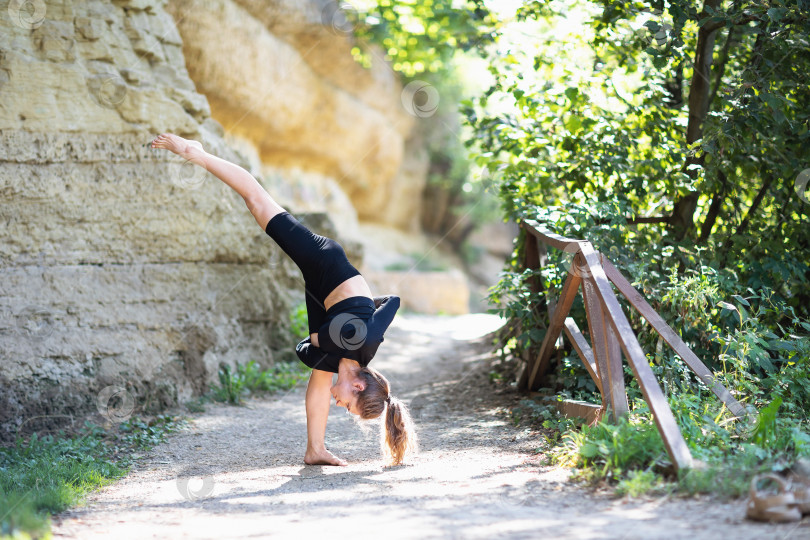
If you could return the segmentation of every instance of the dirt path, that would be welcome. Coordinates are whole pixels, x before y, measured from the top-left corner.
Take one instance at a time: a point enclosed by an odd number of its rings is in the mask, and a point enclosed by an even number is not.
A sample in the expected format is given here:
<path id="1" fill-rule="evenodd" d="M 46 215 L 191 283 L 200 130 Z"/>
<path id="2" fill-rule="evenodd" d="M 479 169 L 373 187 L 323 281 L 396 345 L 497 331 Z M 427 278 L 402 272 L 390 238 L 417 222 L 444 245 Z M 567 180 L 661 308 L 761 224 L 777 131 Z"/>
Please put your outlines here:
<path id="1" fill-rule="evenodd" d="M 87 505 L 54 518 L 54 537 L 83 539 L 167 538 L 316 538 L 469 538 L 688 539 L 810 538 L 810 522 L 778 526 L 745 522 L 742 503 L 720 504 L 703 500 L 623 500 L 593 493 L 566 483 L 566 470 L 541 465 L 542 458 L 531 452 L 537 444 L 525 429 L 513 427 L 501 412 L 519 398 L 515 395 L 494 395 L 487 380 L 488 344 L 474 337 L 494 328 L 498 321 L 489 316 L 437 317 L 399 315 L 374 365 L 390 379 L 394 394 L 412 402 L 421 442 L 421 454 L 408 465 L 386 469 L 380 457 L 377 423 L 364 430 L 343 409 L 333 406 L 327 433 L 328 447 L 351 463 L 345 468 L 302 465 L 305 437 L 304 388 L 265 400 L 251 400 L 246 407 L 212 406 L 192 420 L 191 427 L 147 454 L 126 478 L 90 497 Z"/>

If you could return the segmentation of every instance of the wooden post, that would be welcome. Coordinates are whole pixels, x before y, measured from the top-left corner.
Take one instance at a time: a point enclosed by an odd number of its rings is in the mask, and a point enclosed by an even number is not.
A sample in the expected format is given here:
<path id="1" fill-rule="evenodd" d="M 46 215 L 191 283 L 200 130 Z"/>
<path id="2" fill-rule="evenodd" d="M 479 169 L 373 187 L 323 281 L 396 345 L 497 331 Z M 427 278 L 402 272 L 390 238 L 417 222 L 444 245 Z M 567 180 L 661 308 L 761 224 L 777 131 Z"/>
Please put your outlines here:
<path id="1" fill-rule="evenodd" d="M 538 238 L 529 232 L 523 224 L 521 224 L 524 246 L 523 255 L 524 267 L 535 272 L 544 266 L 546 257 L 546 246 L 540 242 Z M 527 280 L 531 296 L 530 310 L 542 321 L 548 308 L 547 299 L 543 293 L 544 287 L 540 276 L 533 276 Z M 525 352 L 527 367 L 539 352 L 539 344 L 530 343 Z M 518 386 L 522 388 L 523 374 L 527 369 L 524 365 L 524 369 L 518 381 Z M 532 330 L 529 328 L 521 328 L 518 333 Z"/>
<path id="2" fill-rule="evenodd" d="M 606 322 L 612 326 L 649 406 L 668 452 L 677 469 L 692 467 L 693 462 L 691 454 L 679 429 L 664 395 L 630 326 L 624 314 L 601 266 L 599 256 L 589 243 L 583 243 L 582 252 L 590 272 L 596 295 L 604 310 L 609 315 Z M 605 376 L 600 373 L 604 384 Z"/>
<path id="3" fill-rule="evenodd" d="M 623 378 L 621 374 L 621 355 L 616 355 L 616 351 L 609 342 L 607 335 L 608 331 L 605 320 L 605 314 L 599 301 L 595 285 L 589 277 L 583 281 L 583 296 L 586 308 L 587 317 L 593 352 L 602 386 L 602 394 L 611 418 L 614 422 L 627 413 L 628 410 Z M 615 364 L 619 364 L 617 370 Z"/>
<path id="4" fill-rule="evenodd" d="M 545 261 L 541 261 L 539 241 L 536 237 L 528 232 L 524 230 L 524 264 L 526 268 L 535 271 L 541 268 Z M 539 295 L 543 290 L 543 286 L 542 281 L 539 276 L 535 276 L 529 279 L 529 287 L 533 295 Z M 542 246 L 544 253 L 545 251 L 545 246 Z"/>
<path id="5" fill-rule="evenodd" d="M 613 420 L 616 421 L 621 417 L 629 413 L 629 408 L 624 381 L 624 373 L 622 365 L 622 353 L 620 344 L 611 324 L 605 324 L 605 348 L 607 353 L 608 373 L 610 383 L 609 390 L 613 407 Z"/>

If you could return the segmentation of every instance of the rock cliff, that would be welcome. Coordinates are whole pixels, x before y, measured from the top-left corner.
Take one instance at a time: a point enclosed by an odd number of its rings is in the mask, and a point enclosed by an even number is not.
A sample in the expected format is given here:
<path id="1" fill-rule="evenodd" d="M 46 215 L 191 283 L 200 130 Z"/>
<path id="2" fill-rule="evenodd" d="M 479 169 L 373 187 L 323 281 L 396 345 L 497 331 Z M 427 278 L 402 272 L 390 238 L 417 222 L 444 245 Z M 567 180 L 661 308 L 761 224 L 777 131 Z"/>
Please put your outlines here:
<path id="1" fill-rule="evenodd" d="M 366 69 L 353 60 L 349 24 L 334 2 L 279 0 L 169 0 L 168 8 L 177 22 L 190 75 L 200 92 L 207 96 L 214 116 L 230 134 L 252 144 L 264 166 L 278 172 L 307 172 L 317 194 L 332 193 L 336 187 L 347 194 L 353 206 L 320 204 L 319 196 L 295 201 L 314 210 L 329 210 L 351 221 L 355 209 L 359 220 L 379 222 L 415 232 L 418 228 L 421 193 L 426 179 L 427 157 L 415 144 L 406 150 L 406 143 L 414 127 L 415 117 L 403 107 L 400 81 L 379 52 L 371 54 L 372 66 Z"/>
<path id="2" fill-rule="evenodd" d="M 12 2 L 0 14 L 0 221 L 3 225 L 0 269 L 0 439 L 65 423 L 98 405 L 110 385 L 132 398 L 135 410 L 155 410 L 199 394 L 214 377 L 220 362 L 257 360 L 266 365 L 290 353 L 289 312 L 300 285 L 297 271 L 255 224 L 240 198 L 214 178 L 175 157 L 143 147 L 155 133 L 169 130 L 199 139 L 218 155 L 249 165 L 223 141 L 221 127 L 211 119 L 208 103 L 187 74 L 179 33 L 163 2 L 154 0 Z"/>
<path id="3" fill-rule="evenodd" d="M 290 307 L 303 299 L 300 273 L 255 223 L 238 196 L 210 175 L 176 157 L 144 146 L 156 134 L 168 130 L 201 141 L 207 149 L 252 171 L 272 194 L 319 232 L 362 237 L 361 220 L 401 234 L 419 232 L 421 199 L 429 161 L 414 117 L 403 103 L 402 86 L 381 55 L 374 51 L 370 69 L 352 60 L 351 27 L 333 0 L 9 0 L 0 11 L 0 260 L 0 440 L 73 422 L 91 409 L 103 410 L 114 399 L 119 413 L 152 412 L 202 393 L 215 379 L 219 365 L 256 360 L 265 365 L 293 356 L 289 322 Z M 360 267 L 362 244 L 342 238 L 352 260 Z"/>

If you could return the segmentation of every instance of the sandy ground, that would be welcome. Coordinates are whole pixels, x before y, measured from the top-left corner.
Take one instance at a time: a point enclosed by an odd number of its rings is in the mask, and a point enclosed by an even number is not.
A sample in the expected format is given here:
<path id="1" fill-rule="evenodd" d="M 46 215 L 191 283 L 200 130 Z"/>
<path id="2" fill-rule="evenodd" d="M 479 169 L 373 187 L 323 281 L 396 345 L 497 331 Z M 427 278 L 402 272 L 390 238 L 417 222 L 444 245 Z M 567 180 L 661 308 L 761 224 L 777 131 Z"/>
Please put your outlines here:
<path id="1" fill-rule="evenodd" d="M 379 449 L 378 423 L 360 425 L 343 409 L 333 406 L 327 433 L 329 449 L 351 462 L 348 467 L 304 466 L 305 433 L 304 387 L 266 399 L 251 400 L 243 407 L 216 405 L 193 417 L 189 428 L 142 457 L 126 478 L 90 496 L 87 505 L 54 517 L 54 537 L 84 539 L 173 538 L 313 538 L 327 536 L 343 539 L 456 538 L 701 539 L 810 538 L 810 517 L 797 524 L 775 525 L 746 522 L 743 501 L 723 504 L 705 499 L 619 499 L 572 485 L 565 469 L 542 465 L 543 457 L 535 453 L 537 435 L 509 423 L 504 411 L 520 398 L 513 392 L 494 394 L 488 381 L 488 343 L 478 337 L 497 326 L 497 318 L 485 315 L 442 317 L 399 315 L 373 364 L 391 380 L 393 394 L 411 402 L 422 450 L 407 466 L 385 467 Z"/>

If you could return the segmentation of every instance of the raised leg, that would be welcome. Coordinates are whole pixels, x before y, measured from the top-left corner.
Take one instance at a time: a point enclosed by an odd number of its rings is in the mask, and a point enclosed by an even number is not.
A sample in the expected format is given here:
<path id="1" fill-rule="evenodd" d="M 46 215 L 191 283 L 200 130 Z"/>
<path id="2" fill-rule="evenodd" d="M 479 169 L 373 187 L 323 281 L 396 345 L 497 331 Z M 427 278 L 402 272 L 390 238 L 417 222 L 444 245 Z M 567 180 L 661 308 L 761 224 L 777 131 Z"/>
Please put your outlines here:
<path id="1" fill-rule="evenodd" d="M 311 372 L 306 394 L 307 433 L 308 437 L 307 446 L 304 460 L 306 464 L 335 465 L 348 465 L 345 461 L 335 456 L 325 448 L 325 434 L 331 399 L 332 373 L 315 369 Z"/>
<path id="2" fill-rule="evenodd" d="M 158 136 L 151 144 L 152 148 L 160 148 L 168 150 L 199 166 L 203 167 L 233 189 L 241 196 L 260 227 L 264 230 L 270 219 L 284 210 L 266 191 L 251 174 L 242 167 L 207 153 L 199 142 L 187 140 L 174 134 L 166 133 Z"/>

